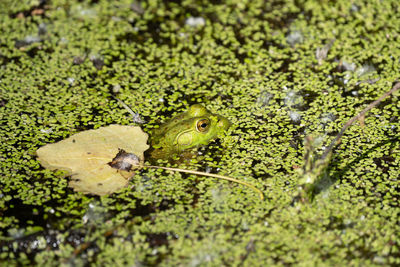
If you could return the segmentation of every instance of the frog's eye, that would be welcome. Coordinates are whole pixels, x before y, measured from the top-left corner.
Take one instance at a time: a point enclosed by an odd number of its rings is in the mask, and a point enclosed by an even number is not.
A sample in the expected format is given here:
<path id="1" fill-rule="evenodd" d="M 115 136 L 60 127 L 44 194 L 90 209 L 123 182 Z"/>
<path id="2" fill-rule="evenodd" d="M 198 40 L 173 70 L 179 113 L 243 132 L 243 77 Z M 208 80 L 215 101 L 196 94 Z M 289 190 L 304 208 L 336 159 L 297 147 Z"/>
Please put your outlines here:
<path id="1" fill-rule="evenodd" d="M 205 132 L 208 131 L 208 130 L 210 126 L 210 121 L 207 119 L 202 119 L 197 122 L 196 127 L 197 131 L 201 132 Z"/>

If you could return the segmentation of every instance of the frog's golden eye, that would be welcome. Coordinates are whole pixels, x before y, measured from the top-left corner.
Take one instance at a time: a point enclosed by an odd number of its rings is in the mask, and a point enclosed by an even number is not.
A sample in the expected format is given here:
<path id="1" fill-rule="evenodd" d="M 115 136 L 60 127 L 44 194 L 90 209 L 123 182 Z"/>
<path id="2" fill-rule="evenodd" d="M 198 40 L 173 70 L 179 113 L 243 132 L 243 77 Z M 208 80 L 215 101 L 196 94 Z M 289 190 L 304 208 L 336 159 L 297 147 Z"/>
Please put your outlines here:
<path id="1" fill-rule="evenodd" d="M 208 130 L 210 126 L 210 121 L 207 119 L 202 119 L 197 122 L 196 127 L 197 131 L 201 132 L 205 132 L 208 131 Z"/>

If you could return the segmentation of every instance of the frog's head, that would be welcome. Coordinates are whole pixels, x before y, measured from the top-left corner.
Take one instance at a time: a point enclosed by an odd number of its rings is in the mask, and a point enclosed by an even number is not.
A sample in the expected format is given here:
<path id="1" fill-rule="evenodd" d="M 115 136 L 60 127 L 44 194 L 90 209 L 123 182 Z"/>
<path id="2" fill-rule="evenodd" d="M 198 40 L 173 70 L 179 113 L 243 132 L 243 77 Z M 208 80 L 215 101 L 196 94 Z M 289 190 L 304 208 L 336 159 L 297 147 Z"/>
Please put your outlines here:
<path id="1" fill-rule="evenodd" d="M 206 144 L 211 140 L 216 138 L 229 128 L 231 124 L 227 119 L 222 116 L 212 113 L 200 104 L 191 105 L 187 111 L 175 117 L 154 131 L 152 137 L 152 144 L 153 148 L 160 149 L 165 153 L 169 154 L 178 153 L 190 148 Z"/>

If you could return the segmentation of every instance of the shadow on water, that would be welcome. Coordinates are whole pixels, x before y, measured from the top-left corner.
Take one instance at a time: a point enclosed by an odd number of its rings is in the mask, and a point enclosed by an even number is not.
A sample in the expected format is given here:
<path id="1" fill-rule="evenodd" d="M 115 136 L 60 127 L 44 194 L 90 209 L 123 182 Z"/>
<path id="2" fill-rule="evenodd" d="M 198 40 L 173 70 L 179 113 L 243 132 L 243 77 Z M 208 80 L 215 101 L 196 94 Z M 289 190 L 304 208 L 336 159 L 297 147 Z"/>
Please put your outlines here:
<path id="1" fill-rule="evenodd" d="M 315 185 L 315 195 L 319 194 L 326 191 L 330 189 L 330 187 L 338 181 L 351 169 L 359 163 L 364 159 L 368 158 L 371 153 L 377 149 L 386 145 L 390 144 L 389 150 L 393 150 L 396 144 L 400 142 L 400 137 L 394 137 L 379 143 L 370 148 L 347 164 L 344 168 L 340 170 L 340 169 L 334 172 L 329 175 L 329 171 L 325 172 L 322 177 Z M 332 157 L 330 167 L 338 165 L 338 162 L 334 162 Z M 384 161 L 387 156 L 383 155 L 382 157 Z M 375 163 L 378 160 L 380 162 L 379 158 L 374 160 Z"/>

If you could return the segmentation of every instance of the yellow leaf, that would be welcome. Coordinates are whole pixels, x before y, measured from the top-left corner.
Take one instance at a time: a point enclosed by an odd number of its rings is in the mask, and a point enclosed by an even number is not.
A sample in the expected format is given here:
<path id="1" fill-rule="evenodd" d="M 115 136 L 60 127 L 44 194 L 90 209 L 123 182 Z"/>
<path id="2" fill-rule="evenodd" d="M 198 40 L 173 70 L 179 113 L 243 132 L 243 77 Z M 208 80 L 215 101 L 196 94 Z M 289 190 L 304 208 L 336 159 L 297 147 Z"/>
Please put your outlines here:
<path id="1" fill-rule="evenodd" d="M 148 135 L 142 131 L 140 127 L 115 125 L 112 125 L 94 130 L 90 130 L 78 133 L 66 139 L 54 144 L 49 144 L 37 150 L 38 159 L 44 167 L 53 170 L 57 169 L 62 170 L 66 170 L 71 177 L 69 184 L 76 191 L 100 195 L 110 194 L 118 190 L 127 185 L 128 181 L 134 174 L 133 170 L 126 171 L 114 169 L 109 165 L 121 150 L 123 150 L 136 155 L 142 164 L 144 160 L 143 152 L 149 148 L 147 144 Z"/>

